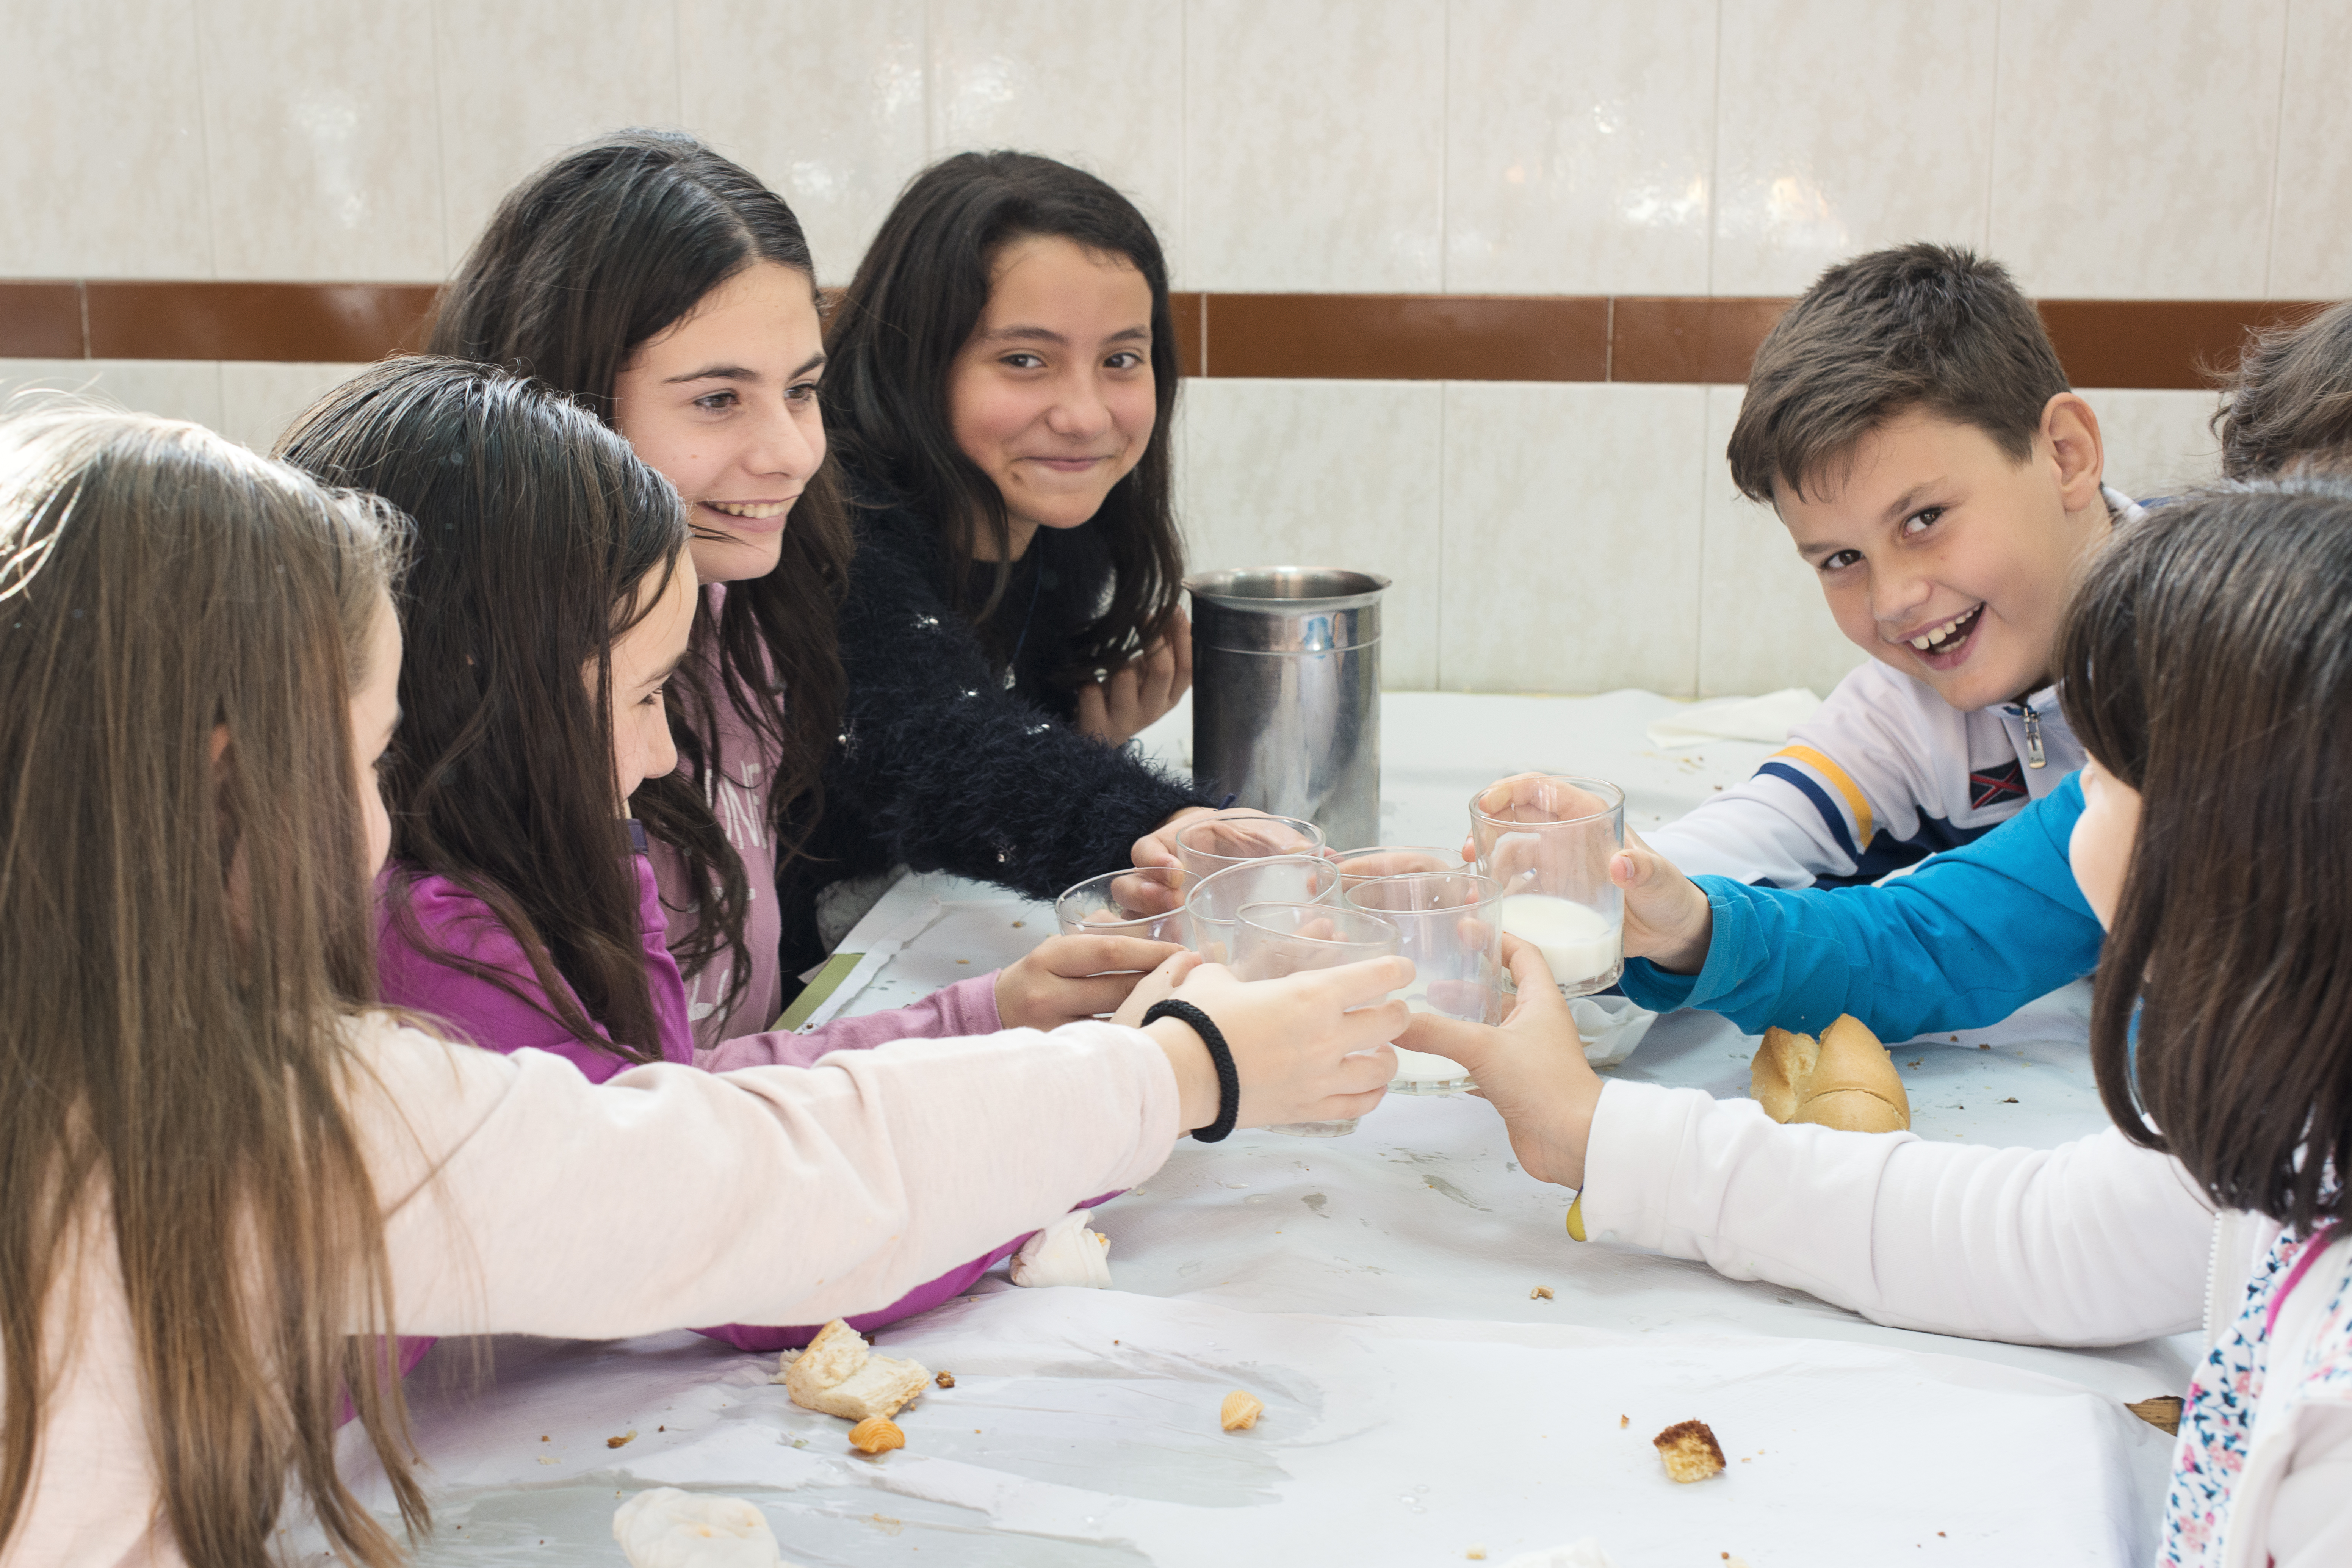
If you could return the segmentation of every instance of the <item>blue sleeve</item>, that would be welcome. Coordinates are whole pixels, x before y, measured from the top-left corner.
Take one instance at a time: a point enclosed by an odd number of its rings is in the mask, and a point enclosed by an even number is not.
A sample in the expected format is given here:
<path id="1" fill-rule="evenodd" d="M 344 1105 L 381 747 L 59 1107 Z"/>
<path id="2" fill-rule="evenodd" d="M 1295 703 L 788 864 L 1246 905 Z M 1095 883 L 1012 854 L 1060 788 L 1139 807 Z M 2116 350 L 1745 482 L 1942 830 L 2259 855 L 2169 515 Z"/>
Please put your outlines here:
<path id="1" fill-rule="evenodd" d="M 1698 975 L 1668 974 L 1641 958 L 1628 961 L 1622 985 L 1637 1003 L 1655 1010 L 1693 1007 L 1719 1012 L 1750 1034 L 1773 1025 L 1814 1033 L 1842 1014 L 1853 1014 L 1885 1041 L 1989 1024 L 2095 967 L 2104 933 L 2074 879 L 2066 849 L 2083 806 L 2079 776 L 2070 776 L 2056 790 L 1970 845 L 1934 856 L 1912 874 L 1876 886 L 1777 890 L 1706 876 L 1696 879 L 1709 898 L 1714 925 L 1707 958 Z"/>

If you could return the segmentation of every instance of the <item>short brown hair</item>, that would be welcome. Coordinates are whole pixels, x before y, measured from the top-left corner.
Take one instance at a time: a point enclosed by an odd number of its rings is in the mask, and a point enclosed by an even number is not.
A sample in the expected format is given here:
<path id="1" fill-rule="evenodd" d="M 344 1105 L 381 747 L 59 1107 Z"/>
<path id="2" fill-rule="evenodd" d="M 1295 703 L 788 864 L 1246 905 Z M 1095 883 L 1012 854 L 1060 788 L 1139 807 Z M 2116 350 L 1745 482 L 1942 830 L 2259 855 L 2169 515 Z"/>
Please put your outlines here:
<path id="1" fill-rule="evenodd" d="M 2352 302 L 2336 304 L 2295 325 L 2252 334 L 2234 373 L 2224 380 L 2225 404 L 2211 424 L 2221 440 L 2223 475 L 2233 479 L 2249 479 L 2282 472 L 2299 461 L 2325 465 L 2352 462 Z"/>
<path id="2" fill-rule="evenodd" d="M 2140 821 L 2096 978 L 2090 1056 L 2103 1102 L 2128 1140 L 2172 1154 L 2217 1205 L 2264 1214 L 2308 1235 L 2347 1215 L 2347 1195 L 2331 1179 L 2352 1166 L 2352 733 L 2341 720 L 2352 700 L 2352 481 L 2317 474 L 2224 488 L 2156 509 L 2115 535 L 2088 565 L 2060 631 L 2055 661 L 2074 730 L 2104 771 L 2141 795 Z"/>
<path id="3" fill-rule="evenodd" d="M 1802 497 L 1806 484 L 1841 468 L 1864 437 L 1915 407 L 1982 430 L 2016 463 L 2027 458 L 2048 400 L 2070 387 L 2038 312 L 2003 267 L 1963 248 L 1916 243 L 1871 253 L 1833 266 L 1778 321 L 1753 358 L 1744 402 L 1727 448 L 1734 481 L 1750 500 L 1772 502 L 1776 479 Z"/>

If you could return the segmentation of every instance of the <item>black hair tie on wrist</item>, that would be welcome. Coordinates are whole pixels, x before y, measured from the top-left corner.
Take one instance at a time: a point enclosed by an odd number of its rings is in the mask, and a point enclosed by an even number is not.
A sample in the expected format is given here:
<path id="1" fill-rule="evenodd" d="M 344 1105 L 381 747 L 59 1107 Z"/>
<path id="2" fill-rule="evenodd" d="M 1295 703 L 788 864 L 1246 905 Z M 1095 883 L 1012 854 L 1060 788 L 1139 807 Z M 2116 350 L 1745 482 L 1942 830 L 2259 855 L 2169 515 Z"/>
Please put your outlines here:
<path id="1" fill-rule="evenodd" d="M 1199 1036 L 1211 1056 L 1217 1074 L 1221 1100 L 1218 1117 L 1205 1128 L 1192 1130 L 1192 1136 L 1200 1143 L 1223 1141 L 1234 1131 L 1239 1104 L 1240 1089 L 1237 1068 L 1229 1047 L 1220 1030 L 1202 1009 L 1187 1002 L 1171 999 L 1154 1004 L 1144 1016 L 1143 1023 L 1147 1026 L 1161 1017 L 1172 1017 L 1186 1024 Z"/>

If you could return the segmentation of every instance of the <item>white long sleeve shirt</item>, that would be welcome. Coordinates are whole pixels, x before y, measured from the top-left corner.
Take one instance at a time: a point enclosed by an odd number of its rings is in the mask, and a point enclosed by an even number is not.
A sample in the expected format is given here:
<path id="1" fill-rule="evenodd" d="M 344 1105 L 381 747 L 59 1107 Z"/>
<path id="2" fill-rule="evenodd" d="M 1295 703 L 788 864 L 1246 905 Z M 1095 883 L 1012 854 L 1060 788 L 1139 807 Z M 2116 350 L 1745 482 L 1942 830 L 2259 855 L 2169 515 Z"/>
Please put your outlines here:
<path id="1" fill-rule="evenodd" d="M 399 1330 L 426 1336 L 510 1331 L 600 1340 L 709 1321 L 818 1321 L 880 1305 L 977 1252 L 1047 1223 L 1089 1194 L 1134 1185 L 1161 1165 L 1180 1131 L 1177 1086 L 1162 1051 L 1142 1033 L 1096 1022 L 967 1039 L 909 1041 L 834 1057 L 813 1068 L 752 1068 L 720 1075 L 657 1064 L 592 1086 L 569 1062 L 532 1050 L 509 1057 L 453 1046 L 373 1016 L 354 1023 L 356 1054 L 385 1088 L 351 1107 L 385 1217 Z M 30 1502 L 0 1557 L 8 1567 L 177 1563 L 152 1470 L 131 1335 L 111 1233 L 93 1219 L 50 1309 L 46 1341 L 57 1366 Z"/>
<path id="2" fill-rule="evenodd" d="M 1908 1133 L 1873 1136 L 1771 1122 L 1751 1100 L 1714 1100 L 1702 1091 L 1612 1080 L 1606 1085 L 1591 1129 L 1580 1209 L 1586 1236 L 1705 1262 L 1727 1277 L 1792 1286 L 1888 1326 L 2022 1343 L 2087 1346 L 2128 1343 L 2204 1326 L 2209 1343 L 2231 1323 L 2279 1227 L 2259 1216 L 2217 1212 L 2175 1160 L 2130 1143 L 2115 1129 L 2051 1150 L 1927 1143 Z M 2259 1413 L 2223 1562 L 2292 1568 L 2334 1568 L 2352 1556 L 2352 1407 L 2305 1402 Z M 2352 1245 L 2341 1245 L 2288 1297 L 2269 1342 L 2272 1367 L 2301 1366 L 2325 1327 L 2318 1310 L 2352 1276 Z"/>

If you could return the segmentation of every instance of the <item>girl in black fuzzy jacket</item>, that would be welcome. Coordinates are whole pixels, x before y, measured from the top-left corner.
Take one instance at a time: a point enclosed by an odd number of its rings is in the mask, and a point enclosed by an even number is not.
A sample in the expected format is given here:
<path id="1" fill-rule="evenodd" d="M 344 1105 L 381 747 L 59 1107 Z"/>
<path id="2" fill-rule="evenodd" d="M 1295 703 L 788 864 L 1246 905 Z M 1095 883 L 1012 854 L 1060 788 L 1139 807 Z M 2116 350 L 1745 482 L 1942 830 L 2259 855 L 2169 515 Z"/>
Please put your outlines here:
<path id="1" fill-rule="evenodd" d="M 828 775 L 825 818 L 804 877 L 829 882 L 868 877 L 897 863 L 985 879 L 1040 898 L 1125 864 L 1173 864 L 1172 830 L 1212 802 L 1120 748 L 1173 705 L 1190 683 L 1189 626 L 1177 602 L 1183 563 L 1172 511 L 1171 432 L 1179 374 L 1165 265 L 1151 228 L 1131 204 L 1100 179 L 1042 156 L 964 153 L 926 170 L 902 195 L 837 307 L 828 333 L 827 422 L 853 497 L 856 547 L 839 631 L 850 692 L 844 739 Z M 801 952 L 822 951 L 814 931 L 800 933 Z"/>

